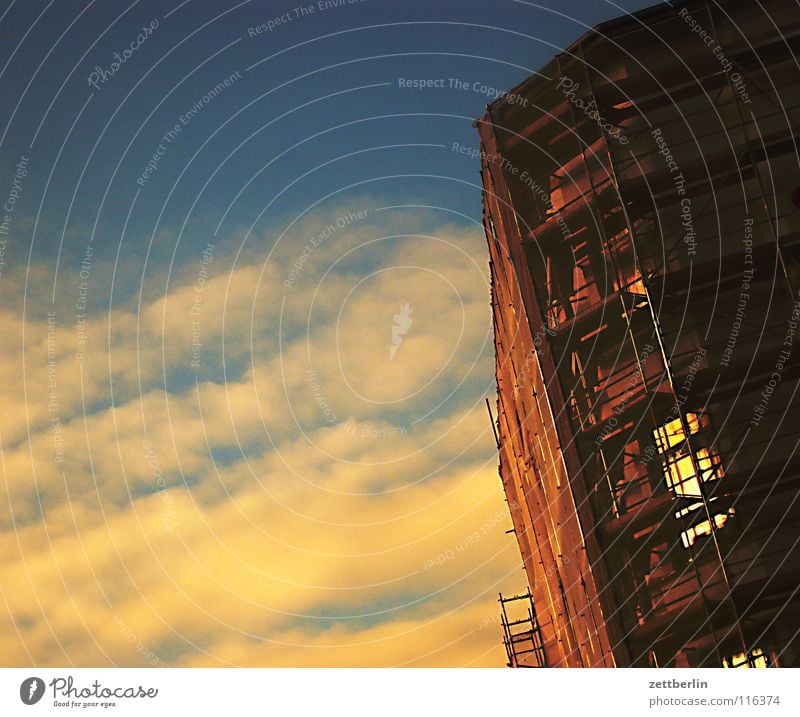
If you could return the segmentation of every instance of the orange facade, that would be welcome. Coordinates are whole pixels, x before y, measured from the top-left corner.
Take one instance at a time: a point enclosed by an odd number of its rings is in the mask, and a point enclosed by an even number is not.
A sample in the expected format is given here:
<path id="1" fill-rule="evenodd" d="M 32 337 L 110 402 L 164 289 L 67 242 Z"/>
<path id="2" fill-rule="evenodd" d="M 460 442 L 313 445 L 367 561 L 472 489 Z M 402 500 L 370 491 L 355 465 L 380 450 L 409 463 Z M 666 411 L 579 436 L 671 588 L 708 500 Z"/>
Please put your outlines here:
<path id="1" fill-rule="evenodd" d="M 655 8 L 599 26 L 495 104 L 479 122 L 485 228 L 490 250 L 497 367 L 500 471 L 528 581 L 531 619 L 505 627 L 510 664 L 521 666 L 767 666 L 799 664 L 800 462 L 795 452 L 800 438 L 800 338 L 793 336 L 800 313 L 800 156 L 797 144 L 800 98 L 800 19 L 791 0 L 773 0 L 761 4 L 688 2 Z"/>

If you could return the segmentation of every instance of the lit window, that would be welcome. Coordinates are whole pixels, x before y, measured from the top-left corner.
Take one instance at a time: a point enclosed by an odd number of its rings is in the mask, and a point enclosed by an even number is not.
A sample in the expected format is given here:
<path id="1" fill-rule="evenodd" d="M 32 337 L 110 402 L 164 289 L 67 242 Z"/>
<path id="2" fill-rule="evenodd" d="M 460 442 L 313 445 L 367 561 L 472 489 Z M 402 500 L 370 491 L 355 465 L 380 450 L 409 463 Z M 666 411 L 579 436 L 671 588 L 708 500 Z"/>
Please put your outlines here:
<path id="1" fill-rule="evenodd" d="M 667 484 L 676 496 L 687 497 L 701 497 L 700 483 L 716 479 L 722 475 L 722 469 L 718 454 L 710 449 L 702 447 L 694 451 L 694 460 L 685 443 L 687 436 L 684 426 L 684 420 L 690 435 L 695 434 L 709 425 L 708 417 L 688 412 L 683 421 L 679 417 L 654 430 L 655 441 L 658 452 L 664 457 L 663 464 Z M 699 472 L 699 476 L 695 470 L 695 463 Z"/>
<path id="2" fill-rule="evenodd" d="M 694 470 L 694 465 L 691 456 L 688 455 L 678 456 L 675 460 L 669 460 L 665 462 L 667 482 L 669 487 L 677 495 L 684 497 L 701 497 L 700 484 Z"/>
<path id="3" fill-rule="evenodd" d="M 723 668 L 769 668 L 769 659 L 760 648 L 755 648 L 747 653 L 740 653 L 729 658 L 723 658 L 722 663 Z"/>
<path id="4" fill-rule="evenodd" d="M 676 520 L 688 515 L 703 506 L 701 502 L 697 502 L 691 504 L 685 508 L 675 513 Z"/>
<path id="5" fill-rule="evenodd" d="M 620 289 L 630 294 L 638 296 L 645 297 L 647 294 L 643 278 L 637 266 L 626 268 L 624 266 L 619 268 L 622 275 L 620 279 L 615 281 L 615 288 Z"/>
<path id="6" fill-rule="evenodd" d="M 688 452 L 681 452 L 664 460 L 667 483 L 676 495 L 683 497 L 701 497 L 700 482 L 705 482 L 716 479 L 720 474 L 721 467 L 718 455 L 710 452 L 706 447 L 695 450 L 695 458 L 700 474 L 700 480 L 695 473 L 694 466 L 691 456 Z"/>
<path id="7" fill-rule="evenodd" d="M 711 524 L 707 519 L 698 524 L 681 533 L 682 542 L 684 547 L 688 548 L 693 545 L 698 537 L 711 534 Z M 717 514 L 713 516 L 714 525 L 716 529 L 721 529 L 725 524 L 730 516 L 734 515 L 734 510 L 730 509 L 727 513 Z"/>
<path id="8" fill-rule="evenodd" d="M 677 418 L 656 429 L 655 433 L 656 445 L 660 453 L 664 453 L 669 449 L 682 443 L 686 440 L 686 435 L 681 418 Z M 687 413 L 684 419 L 689 429 L 690 435 L 698 432 L 700 428 L 708 426 L 708 420 L 706 416 L 701 417 L 694 413 Z"/>
<path id="9" fill-rule="evenodd" d="M 693 456 L 687 443 L 687 437 L 711 425 L 708 416 L 688 412 L 683 419 L 677 418 L 656 429 L 653 433 L 657 450 L 661 456 L 665 479 L 669 490 L 677 497 L 697 500 L 675 513 L 675 519 L 684 518 L 703 506 L 703 497 L 702 484 L 720 478 L 723 474 L 720 457 L 714 450 L 706 447 L 696 448 Z M 712 522 L 706 520 L 680 533 L 684 548 L 690 548 L 700 536 L 710 535 L 712 531 Z M 733 508 L 725 513 L 715 513 L 712 517 L 714 528 L 720 529 L 734 513 Z M 715 499 L 711 497 L 708 501 L 710 506 Z"/>
<path id="10" fill-rule="evenodd" d="M 642 278 L 640 276 L 634 280 L 625 288 L 629 293 L 641 296 L 646 296 L 646 289 Z"/>

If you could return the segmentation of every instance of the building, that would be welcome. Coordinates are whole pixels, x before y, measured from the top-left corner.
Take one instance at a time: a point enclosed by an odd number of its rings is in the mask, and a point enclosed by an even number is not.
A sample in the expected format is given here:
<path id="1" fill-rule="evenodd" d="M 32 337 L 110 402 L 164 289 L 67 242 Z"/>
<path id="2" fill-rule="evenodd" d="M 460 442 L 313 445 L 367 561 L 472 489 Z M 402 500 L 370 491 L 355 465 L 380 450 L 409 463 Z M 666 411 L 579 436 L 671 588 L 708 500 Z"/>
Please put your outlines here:
<path id="1" fill-rule="evenodd" d="M 498 391 L 497 424 L 501 474 L 528 583 L 525 593 L 501 600 L 510 666 L 702 666 L 755 667 L 800 665 L 800 395 L 800 139 L 800 18 L 795 0 L 719 1 L 663 4 L 598 26 L 493 105 L 476 124 L 480 135 L 485 227 L 490 250 Z"/>

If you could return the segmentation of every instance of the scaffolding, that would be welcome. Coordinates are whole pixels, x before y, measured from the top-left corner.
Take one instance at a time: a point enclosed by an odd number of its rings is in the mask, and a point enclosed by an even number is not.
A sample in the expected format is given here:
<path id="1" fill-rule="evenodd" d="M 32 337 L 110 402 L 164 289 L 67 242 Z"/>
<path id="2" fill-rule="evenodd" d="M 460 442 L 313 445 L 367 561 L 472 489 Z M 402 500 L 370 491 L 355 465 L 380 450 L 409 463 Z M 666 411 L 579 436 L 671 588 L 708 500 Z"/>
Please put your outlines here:
<path id="1" fill-rule="evenodd" d="M 501 607 L 501 621 L 503 632 L 503 641 L 507 655 L 507 666 L 517 668 L 547 667 L 541 632 L 537 620 L 531 594 L 528 590 L 526 593 L 505 597 L 500 593 L 499 600 Z M 521 603 L 526 613 L 519 617 L 509 616 L 511 610 L 508 606 L 517 607 L 516 603 Z"/>
<path id="2" fill-rule="evenodd" d="M 596 28 L 512 92 L 527 99 L 524 107 L 498 100 L 477 124 L 481 137 L 485 227 L 490 249 L 497 362 L 500 469 L 530 585 L 530 600 L 540 608 L 543 661 L 550 665 L 755 666 L 799 664 L 800 648 L 794 629 L 800 618 L 797 594 L 800 534 L 800 462 L 794 453 L 800 436 L 797 350 L 793 332 L 800 316 L 800 181 L 797 130 L 800 125 L 800 18 L 790 0 L 751 3 L 693 1 L 648 10 Z M 699 25 L 717 51 L 694 30 Z"/>

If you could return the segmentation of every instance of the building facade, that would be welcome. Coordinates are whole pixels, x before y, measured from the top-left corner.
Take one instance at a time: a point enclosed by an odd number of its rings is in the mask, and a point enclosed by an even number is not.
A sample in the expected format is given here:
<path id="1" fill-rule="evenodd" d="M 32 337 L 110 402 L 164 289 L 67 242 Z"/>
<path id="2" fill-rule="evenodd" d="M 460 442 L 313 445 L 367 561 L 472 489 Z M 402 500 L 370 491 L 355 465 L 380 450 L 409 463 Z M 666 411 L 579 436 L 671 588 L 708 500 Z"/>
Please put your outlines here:
<path id="1" fill-rule="evenodd" d="M 485 229 L 490 251 L 498 392 L 497 413 L 500 471 L 528 583 L 526 593 L 502 600 L 510 666 L 702 666 L 755 667 L 800 665 L 800 254 L 800 17 L 794 0 L 667 3 L 596 27 L 511 92 L 493 103 L 477 124 L 480 137 Z"/>

